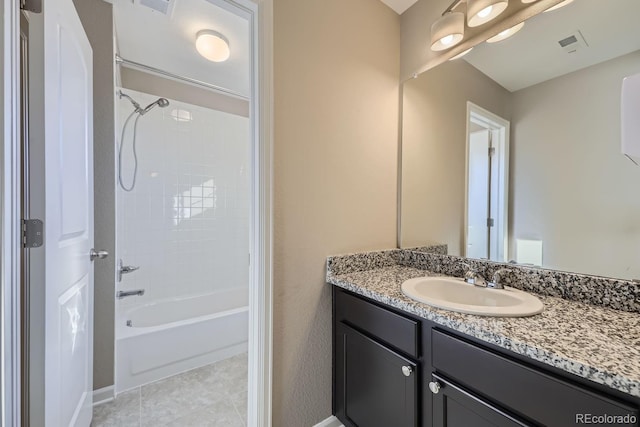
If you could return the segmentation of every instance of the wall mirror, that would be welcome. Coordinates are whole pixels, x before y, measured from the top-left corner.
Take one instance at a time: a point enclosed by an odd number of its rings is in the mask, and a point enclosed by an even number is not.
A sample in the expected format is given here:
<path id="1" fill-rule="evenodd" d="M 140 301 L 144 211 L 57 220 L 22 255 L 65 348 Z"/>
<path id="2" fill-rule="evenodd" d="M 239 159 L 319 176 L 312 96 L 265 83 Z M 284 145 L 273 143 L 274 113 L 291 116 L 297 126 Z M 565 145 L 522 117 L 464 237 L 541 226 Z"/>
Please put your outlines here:
<path id="1" fill-rule="evenodd" d="M 640 28 L 635 21 L 640 14 L 640 3 L 636 0 L 575 0 L 563 8 L 539 14 L 529 19 L 518 33 L 497 43 L 481 43 L 464 57 L 438 65 L 403 84 L 401 197 L 399 221 L 399 246 L 407 248 L 439 243 L 448 244 L 449 254 L 539 265 L 545 268 L 626 279 L 640 279 L 640 168 L 622 154 L 620 147 L 621 123 L 621 88 L 624 77 L 640 73 Z M 507 172 L 504 191 L 505 231 L 501 237 L 493 230 L 503 248 L 503 254 L 496 248 L 493 255 L 477 249 L 488 245 L 482 238 L 473 240 L 473 226 L 482 223 L 483 214 L 474 223 L 472 209 L 485 212 L 489 201 L 473 202 L 469 196 L 470 187 L 479 182 L 486 188 L 486 181 L 469 178 L 469 134 L 483 131 L 470 122 L 469 104 L 508 122 L 508 148 L 504 168 Z M 496 129 L 488 126 L 483 132 L 491 134 Z M 493 232 L 485 229 L 479 235 Z"/>

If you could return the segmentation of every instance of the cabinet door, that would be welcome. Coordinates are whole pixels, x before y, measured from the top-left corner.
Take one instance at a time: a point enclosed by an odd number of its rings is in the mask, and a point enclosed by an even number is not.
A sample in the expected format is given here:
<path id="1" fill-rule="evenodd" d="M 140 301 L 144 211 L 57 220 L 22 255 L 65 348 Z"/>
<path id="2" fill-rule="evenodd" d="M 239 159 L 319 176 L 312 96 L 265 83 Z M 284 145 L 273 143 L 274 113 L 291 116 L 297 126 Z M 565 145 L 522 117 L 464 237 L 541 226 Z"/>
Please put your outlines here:
<path id="1" fill-rule="evenodd" d="M 433 399 L 433 405 L 434 427 L 521 427 L 529 425 L 517 420 L 485 401 L 467 392 L 461 388 L 433 374 L 433 383 L 438 384 L 430 391 L 435 392 Z"/>
<path id="2" fill-rule="evenodd" d="M 336 393 L 338 397 L 336 415 L 349 427 L 415 427 L 417 423 L 417 394 L 418 374 L 416 364 L 348 326 L 338 322 L 336 333 Z"/>

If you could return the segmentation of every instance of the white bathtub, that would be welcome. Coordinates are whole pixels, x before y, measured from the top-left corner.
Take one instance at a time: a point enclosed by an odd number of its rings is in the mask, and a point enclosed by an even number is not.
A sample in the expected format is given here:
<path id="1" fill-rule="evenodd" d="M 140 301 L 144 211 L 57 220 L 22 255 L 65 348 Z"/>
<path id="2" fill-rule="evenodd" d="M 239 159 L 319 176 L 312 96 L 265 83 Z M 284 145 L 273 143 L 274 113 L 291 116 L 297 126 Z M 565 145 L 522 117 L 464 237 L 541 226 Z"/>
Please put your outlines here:
<path id="1" fill-rule="evenodd" d="M 248 335 L 248 288 L 236 288 L 199 296 L 176 300 L 157 302 L 134 308 L 119 315 L 116 328 L 116 394 L 135 387 L 230 357 L 247 351 Z"/>

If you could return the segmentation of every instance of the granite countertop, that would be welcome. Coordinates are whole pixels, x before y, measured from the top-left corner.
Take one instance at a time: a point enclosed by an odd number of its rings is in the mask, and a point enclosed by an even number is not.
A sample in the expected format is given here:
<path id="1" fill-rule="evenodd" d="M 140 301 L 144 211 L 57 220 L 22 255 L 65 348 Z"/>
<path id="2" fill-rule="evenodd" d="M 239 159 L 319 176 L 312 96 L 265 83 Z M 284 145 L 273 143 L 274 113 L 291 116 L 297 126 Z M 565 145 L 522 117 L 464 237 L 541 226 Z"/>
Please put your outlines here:
<path id="1" fill-rule="evenodd" d="M 426 270 L 388 262 L 381 265 L 374 263 L 359 271 L 332 271 L 328 269 L 327 282 L 332 284 L 487 342 L 636 397 L 640 397 L 640 314 L 596 306 L 582 302 L 571 301 L 552 296 L 537 295 L 546 307 L 543 313 L 530 317 L 512 318 L 485 317 L 441 310 L 413 300 L 405 296 L 401 290 L 401 283 L 410 278 L 433 275 L 439 275 Z"/>

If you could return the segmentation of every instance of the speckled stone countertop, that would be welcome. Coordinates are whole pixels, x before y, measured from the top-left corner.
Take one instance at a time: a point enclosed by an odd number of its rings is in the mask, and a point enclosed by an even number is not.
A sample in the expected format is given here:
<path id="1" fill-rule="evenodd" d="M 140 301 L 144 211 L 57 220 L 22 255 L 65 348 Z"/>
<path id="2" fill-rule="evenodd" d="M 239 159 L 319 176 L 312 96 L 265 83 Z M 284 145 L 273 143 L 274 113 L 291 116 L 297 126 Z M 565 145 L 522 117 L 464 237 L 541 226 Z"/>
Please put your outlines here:
<path id="1" fill-rule="evenodd" d="M 547 295 L 537 295 L 545 306 L 544 312 L 536 316 L 520 318 L 503 318 L 476 316 L 441 310 L 413 300 L 405 296 L 401 290 L 401 284 L 407 279 L 438 274 L 401 263 L 400 250 L 353 255 L 356 258 L 330 257 L 327 264 L 327 282 L 340 287 L 506 349 L 636 397 L 640 397 L 640 313 L 622 311 Z"/>

